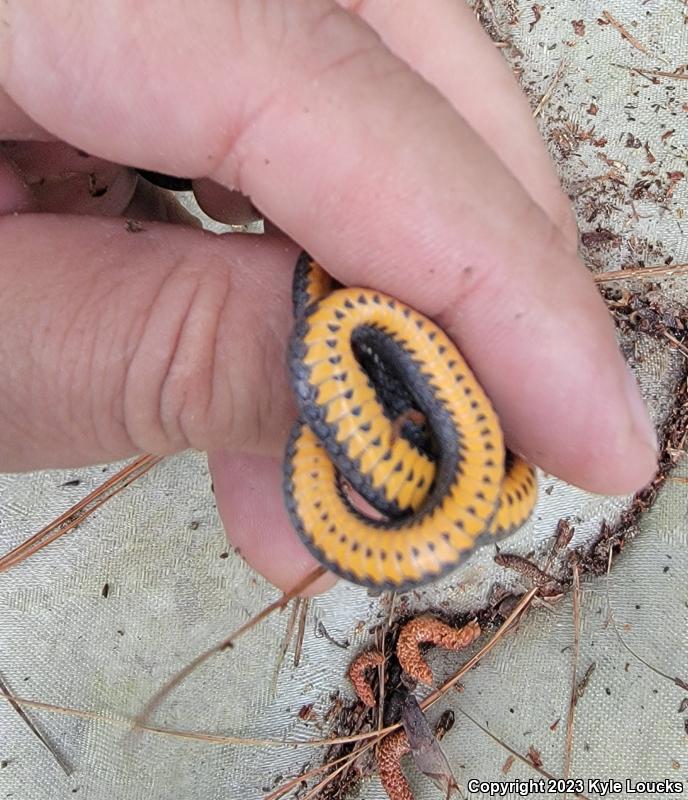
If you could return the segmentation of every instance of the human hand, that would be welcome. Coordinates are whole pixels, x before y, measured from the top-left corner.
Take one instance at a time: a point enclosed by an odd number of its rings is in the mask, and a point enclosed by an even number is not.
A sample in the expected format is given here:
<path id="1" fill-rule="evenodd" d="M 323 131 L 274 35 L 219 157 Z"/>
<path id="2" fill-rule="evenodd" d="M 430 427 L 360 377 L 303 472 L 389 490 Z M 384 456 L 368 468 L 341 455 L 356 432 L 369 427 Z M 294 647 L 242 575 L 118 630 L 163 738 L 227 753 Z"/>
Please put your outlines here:
<path id="1" fill-rule="evenodd" d="M 527 106 L 499 54 L 461 2 L 436 0 L 431 16 L 423 3 L 376 1 L 355 4 L 363 19 L 327 0 L 218 0 L 192 6 L 178 2 L 91 4 L 8 0 L 0 6 L 0 139 L 25 141 L 0 153 L 0 295 L 0 469 L 20 470 L 112 460 L 140 452 L 168 453 L 189 446 L 209 451 L 218 506 L 231 540 L 257 569 L 282 588 L 294 585 L 314 564 L 290 528 L 281 498 L 282 447 L 294 413 L 283 354 L 291 324 L 289 285 L 299 242 L 345 285 L 374 285 L 434 318 L 458 344 L 498 409 L 509 445 L 547 471 L 596 492 L 621 493 L 640 487 L 654 472 L 657 446 L 637 389 L 618 351 L 610 318 L 576 252 L 576 236 L 567 201 L 559 188 Z M 211 180 L 244 193 L 285 235 L 217 237 L 183 226 L 149 222 L 134 236 L 119 215 L 131 212 L 133 177 L 121 164 Z M 94 208 L 84 171 L 107 175 L 108 191 Z M 79 166 L 75 147 L 92 155 L 80 178 L 64 189 Z M 31 176 L 63 177 L 28 186 Z M 67 213 L 34 214 L 47 208 Z"/>

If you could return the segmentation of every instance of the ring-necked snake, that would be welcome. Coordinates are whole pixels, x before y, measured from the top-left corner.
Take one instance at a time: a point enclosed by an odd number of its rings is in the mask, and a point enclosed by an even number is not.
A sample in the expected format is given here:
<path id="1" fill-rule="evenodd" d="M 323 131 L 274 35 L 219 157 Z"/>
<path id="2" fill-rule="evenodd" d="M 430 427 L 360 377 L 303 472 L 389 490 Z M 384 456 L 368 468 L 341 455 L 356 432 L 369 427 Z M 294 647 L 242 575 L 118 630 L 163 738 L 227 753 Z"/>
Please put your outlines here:
<path id="1" fill-rule="evenodd" d="M 501 428 L 490 401 L 450 339 L 433 322 L 396 299 L 368 289 L 338 287 L 324 269 L 303 252 L 296 265 L 293 288 L 295 324 L 289 350 L 289 365 L 300 414 L 287 446 L 284 474 L 285 502 L 294 527 L 316 558 L 337 574 L 356 583 L 379 589 L 403 589 L 428 582 L 449 572 L 481 544 L 504 537 L 525 522 L 535 506 L 537 486 L 533 467 L 505 449 Z M 191 180 L 138 170 L 142 177 L 163 188 L 179 191 L 192 189 Z M 352 502 L 346 487 L 351 487 L 380 514 L 374 518 L 363 513 Z"/>
<path id="2" fill-rule="evenodd" d="M 286 503 L 293 525 L 316 558 L 341 577 L 374 588 L 407 588 L 433 580 L 453 569 L 479 545 L 503 537 L 525 522 L 533 510 L 537 493 L 534 470 L 527 462 L 505 450 L 501 428 L 489 399 L 448 336 L 430 320 L 394 298 L 369 289 L 339 288 L 325 271 L 304 252 L 296 265 L 293 293 L 295 324 L 289 350 L 289 367 L 300 414 L 287 446 L 284 485 Z M 379 512 L 375 519 L 353 505 L 350 487 Z"/>

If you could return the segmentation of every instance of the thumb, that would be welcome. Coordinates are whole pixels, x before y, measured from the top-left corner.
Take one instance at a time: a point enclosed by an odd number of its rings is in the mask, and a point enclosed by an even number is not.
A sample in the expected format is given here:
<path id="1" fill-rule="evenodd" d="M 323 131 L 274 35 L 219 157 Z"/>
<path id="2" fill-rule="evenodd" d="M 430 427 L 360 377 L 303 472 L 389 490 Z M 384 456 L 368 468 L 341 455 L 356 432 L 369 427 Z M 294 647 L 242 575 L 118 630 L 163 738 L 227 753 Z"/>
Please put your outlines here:
<path id="1" fill-rule="evenodd" d="M 219 237 L 192 229 L 145 222 L 144 230 L 131 233 L 124 220 L 25 214 L 0 218 L 0 363 L 5 380 L 0 384 L 0 471 L 13 471 L 107 461 L 144 451 L 162 454 L 188 447 L 237 449 L 264 454 L 279 453 L 293 412 L 283 352 L 292 323 L 288 295 L 296 250 L 286 240 L 276 237 Z"/>

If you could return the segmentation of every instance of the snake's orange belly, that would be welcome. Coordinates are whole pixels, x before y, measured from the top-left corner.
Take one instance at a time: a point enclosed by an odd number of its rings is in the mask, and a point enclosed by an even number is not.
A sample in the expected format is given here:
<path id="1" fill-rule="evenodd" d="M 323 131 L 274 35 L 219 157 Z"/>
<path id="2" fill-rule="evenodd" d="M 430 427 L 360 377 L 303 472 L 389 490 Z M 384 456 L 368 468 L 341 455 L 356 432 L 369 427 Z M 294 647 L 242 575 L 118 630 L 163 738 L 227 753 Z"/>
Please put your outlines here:
<path id="1" fill-rule="evenodd" d="M 392 297 L 367 289 L 337 289 L 331 292 L 328 274 L 303 253 L 295 275 L 296 324 L 290 351 L 290 369 L 301 416 L 289 441 L 285 466 L 285 498 L 292 522 L 309 549 L 335 573 L 354 582 L 376 588 L 407 588 L 433 580 L 453 569 L 480 544 L 503 537 L 524 523 L 532 512 L 537 496 L 535 473 L 529 464 L 505 451 L 501 428 L 491 403 L 450 338 L 430 320 Z M 343 487 L 343 478 L 383 516 L 371 519 L 353 505 Z M 397 421 L 419 418 L 427 423 Z"/>

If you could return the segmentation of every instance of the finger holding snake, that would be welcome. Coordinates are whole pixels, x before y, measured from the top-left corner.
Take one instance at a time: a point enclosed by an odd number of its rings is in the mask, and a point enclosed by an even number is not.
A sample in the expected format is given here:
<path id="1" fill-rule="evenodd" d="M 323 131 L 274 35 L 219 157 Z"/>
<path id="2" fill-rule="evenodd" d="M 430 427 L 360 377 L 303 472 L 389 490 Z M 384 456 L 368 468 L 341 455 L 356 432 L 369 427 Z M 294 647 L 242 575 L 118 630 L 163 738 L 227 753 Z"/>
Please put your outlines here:
<path id="1" fill-rule="evenodd" d="M 625 492 L 643 484 L 654 470 L 655 443 L 640 396 L 617 350 L 608 314 L 572 248 L 560 215 L 542 211 L 558 193 L 539 150 L 533 187 L 515 165 L 518 151 L 479 128 L 481 97 L 453 95 L 435 72 L 423 78 L 408 65 L 416 56 L 395 44 L 389 26 L 378 36 L 369 25 L 326 0 L 291 3 L 217 2 L 195 7 L 191 25 L 186 3 L 92 5 L 9 1 L 3 5 L 0 29 L 0 87 L 6 96 L 4 130 L 28 137 L 47 133 L 102 160 L 213 181 L 246 194 L 279 228 L 308 249 L 344 285 L 378 288 L 435 320 L 459 346 L 496 409 L 508 442 L 532 461 L 570 481 L 601 492 Z M 287 376 L 274 342 L 289 328 L 286 283 L 270 270 L 291 271 L 297 249 L 272 239 L 263 246 L 208 241 L 197 231 L 179 228 L 173 235 L 156 227 L 122 239 L 107 219 L 4 217 L 0 229 L 6 302 L 22 299 L 26 319 L 42 321 L 29 331 L 3 318 L 2 337 L 13 377 L 3 385 L 1 409 L 16 409 L 2 430 L 5 469 L 28 469 L 78 458 L 82 464 L 152 448 L 163 453 L 189 446 L 225 452 L 212 459 L 218 504 L 235 542 L 256 567 L 280 585 L 293 585 L 305 565 L 281 505 L 279 459 L 292 413 Z M 274 459 L 275 469 L 265 469 L 260 507 L 236 487 L 237 460 Z M 50 324 L 62 324 L 66 288 L 69 300 L 98 298 L 107 314 L 77 308 L 68 351 L 56 351 Z M 73 380 L 26 403 L 30 383 L 68 374 Z M 472 29 L 446 16 L 457 42 L 493 48 Z M 108 246 L 114 263 L 137 276 L 125 283 L 93 256 Z M 249 263 L 264 279 L 228 278 L 231 266 Z M 49 290 L 36 294 L 37 267 L 51 276 Z M 117 282 L 118 314 L 107 306 L 109 281 Z M 405 12 L 400 23 L 407 40 L 415 23 Z M 275 564 L 274 542 L 284 543 L 285 560 Z M 521 126 L 513 109 L 505 118 L 505 128 Z M 94 425 L 70 412 L 84 405 Z M 130 337 L 143 326 L 146 334 L 137 348 Z M 254 533 L 270 524 L 272 539 Z M 92 348 L 97 325 L 102 344 Z M 280 286 L 282 307 L 273 296 Z"/>

